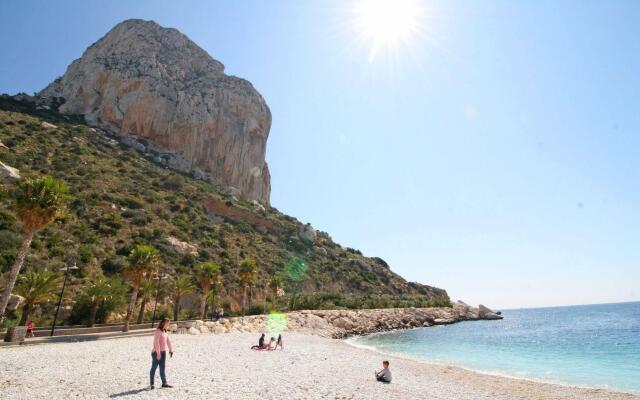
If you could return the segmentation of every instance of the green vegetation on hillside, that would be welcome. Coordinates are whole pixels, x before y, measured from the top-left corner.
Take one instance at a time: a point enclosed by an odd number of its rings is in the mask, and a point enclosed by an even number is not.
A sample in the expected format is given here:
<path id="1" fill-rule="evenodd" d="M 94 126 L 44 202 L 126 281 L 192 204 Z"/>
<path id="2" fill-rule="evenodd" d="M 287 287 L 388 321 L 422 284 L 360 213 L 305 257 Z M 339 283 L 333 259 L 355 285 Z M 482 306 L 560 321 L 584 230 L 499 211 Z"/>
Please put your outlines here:
<path id="1" fill-rule="evenodd" d="M 406 281 L 391 271 L 382 259 L 363 257 L 359 251 L 342 247 L 332 241 L 328 234 L 319 232 L 315 240 L 305 239 L 300 233 L 305 225 L 273 208 L 265 208 L 234 197 L 216 186 L 161 167 L 102 133 L 79 122 L 44 111 L 46 119 L 35 116 L 39 111 L 5 98 L 0 101 L 0 140 L 7 148 L 0 148 L 0 161 L 19 169 L 23 178 L 55 177 L 67 183 L 72 199 L 64 214 L 34 237 L 21 274 L 31 271 L 55 271 L 74 261 L 79 268 L 70 278 L 64 302 L 68 306 L 61 315 L 67 322 L 88 324 L 125 319 L 128 300 L 133 300 L 122 281 L 131 267 L 130 253 L 137 245 L 151 246 L 158 251 L 157 271 L 170 278 L 153 282 L 159 290 L 158 314 L 173 317 L 174 311 L 182 317 L 200 317 L 213 305 L 238 314 L 246 301 L 246 313 L 262 312 L 265 306 L 279 310 L 313 308 L 351 308 L 445 305 L 450 301 L 443 290 Z M 23 234 L 11 208 L 10 185 L 5 183 L 0 205 L 0 273 L 6 274 L 17 255 Z M 54 302 L 45 302 L 29 312 L 41 323 L 49 322 L 53 313 Z M 229 211 L 226 215 L 204 205 L 209 200 L 224 205 Z M 199 271 L 206 262 L 216 263 L 212 271 Z M 183 277 L 192 277 L 195 288 L 190 287 Z M 246 264 L 254 262 L 255 274 L 248 271 Z M 142 280 L 152 280 L 154 273 L 143 274 Z M 172 299 L 182 302 L 176 308 Z M 136 314 L 134 305 L 129 314 Z"/>

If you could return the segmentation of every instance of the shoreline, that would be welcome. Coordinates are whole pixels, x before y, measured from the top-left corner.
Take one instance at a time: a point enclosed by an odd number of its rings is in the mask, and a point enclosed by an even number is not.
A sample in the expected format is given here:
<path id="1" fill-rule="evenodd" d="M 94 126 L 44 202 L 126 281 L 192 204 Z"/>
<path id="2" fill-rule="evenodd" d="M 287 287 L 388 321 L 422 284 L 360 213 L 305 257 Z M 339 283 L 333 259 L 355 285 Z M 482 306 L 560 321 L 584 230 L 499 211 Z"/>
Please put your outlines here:
<path id="1" fill-rule="evenodd" d="M 375 382 L 372 371 L 379 368 L 383 358 L 378 351 L 359 348 L 340 340 L 314 335 L 284 331 L 284 351 L 253 351 L 248 348 L 257 341 L 256 333 L 233 333 L 217 335 L 171 335 L 175 354 L 167 363 L 167 376 L 174 389 L 148 390 L 151 336 L 125 337 L 112 341 L 58 343 L 0 349 L 0 393 L 8 400 L 43 398 L 52 400 L 73 398 L 92 399 L 122 398 L 143 399 L 279 399 L 404 399 L 513 400 L 640 400 L 639 395 L 598 389 L 589 389 L 488 375 L 458 367 L 434 364 L 394 355 L 383 357 L 390 360 L 394 381 L 387 385 Z"/>
<path id="2" fill-rule="evenodd" d="M 392 331 L 380 332 L 364 335 L 359 335 L 353 336 L 343 339 L 338 339 L 347 345 L 355 348 L 390 357 L 402 359 L 431 366 L 458 369 L 468 373 L 512 380 L 529 382 L 533 384 L 539 384 L 557 386 L 565 388 L 585 390 L 603 391 L 618 395 L 623 395 L 640 396 L 640 391 L 627 391 L 623 389 L 607 388 L 574 384 L 569 382 L 557 381 L 551 381 L 540 378 L 514 376 L 507 373 L 495 371 L 496 372 L 475 369 L 446 361 L 416 357 L 413 357 L 407 354 L 382 350 L 372 346 L 354 343 L 358 338 L 375 335 L 391 333 L 395 331 L 400 331 L 405 329 L 399 329 Z M 416 330 L 421 328 L 412 328 Z"/>

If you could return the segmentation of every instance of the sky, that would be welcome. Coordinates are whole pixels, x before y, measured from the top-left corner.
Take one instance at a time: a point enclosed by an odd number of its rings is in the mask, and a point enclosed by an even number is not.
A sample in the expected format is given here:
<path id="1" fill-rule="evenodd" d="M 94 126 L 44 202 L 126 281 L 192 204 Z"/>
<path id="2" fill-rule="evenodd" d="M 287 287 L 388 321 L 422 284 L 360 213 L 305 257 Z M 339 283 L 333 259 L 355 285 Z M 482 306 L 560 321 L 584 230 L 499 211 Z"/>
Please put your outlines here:
<path id="1" fill-rule="evenodd" d="M 365 255 L 383 257 L 397 273 L 410 280 L 445 288 L 453 299 L 498 308 L 512 308 L 640 300 L 640 1 L 552 0 L 509 1 L 413 0 L 412 16 L 402 40 L 374 47 L 372 34 L 362 26 L 361 3 L 342 0 L 114 1 L 28 1 L 0 2 L 0 93 L 36 92 L 64 73 L 66 66 L 122 19 L 141 18 L 179 29 L 226 67 L 226 73 L 248 79 L 265 98 L 274 116 L 266 154 L 272 177 L 271 205 L 330 234 L 337 243 L 362 250 Z M 378 25 L 387 26 L 391 13 L 376 16 Z"/>

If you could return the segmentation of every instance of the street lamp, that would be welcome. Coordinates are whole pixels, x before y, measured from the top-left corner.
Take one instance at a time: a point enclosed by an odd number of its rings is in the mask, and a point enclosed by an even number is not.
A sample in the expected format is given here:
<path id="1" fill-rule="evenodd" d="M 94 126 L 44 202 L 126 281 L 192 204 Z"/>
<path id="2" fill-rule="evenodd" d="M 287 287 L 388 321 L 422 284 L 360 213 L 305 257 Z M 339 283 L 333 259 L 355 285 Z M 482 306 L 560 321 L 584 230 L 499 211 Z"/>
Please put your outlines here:
<path id="1" fill-rule="evenodd" d="M 156 276 L 152 279 L 157 281 L 156 285 L 156 289 L 155 300 L 154 309 L 152 319 L 152 328 L 154 327 L 156 312 L 158 300 L 159 292 L 159 285 L 161 280 L 167 278 L 168 276 L 164 274 L 160 274 Z"/>
<path id="2" fill-rule="evenodd" d="M 50 336 L 54 336 L 54 333 L 56 325 L 57 319 L 61 305 L 67 280 L 69 275 L 69 271 L 72 270 L 77 270 L 79 269 L 74 262 L 73 266 L 66 266 L 60 269 L 60 271 L 65 271 L 65 275 L 62 288 L 59 299 L 51 330 Z"/>
<path id="3" fill-rule="evenodd" d="M 214 319 L 214 315 L 216 315 L 216 320 L 217 318 L 217 314 L 215 308 L 215 299 L 217 294 L 217 290 L 218 290 L 221 284 L 221 279 L 219 275 L 218 275 L 216 280 L 214 281 L 211 296 L 211 318 L 212 322 Z"/>

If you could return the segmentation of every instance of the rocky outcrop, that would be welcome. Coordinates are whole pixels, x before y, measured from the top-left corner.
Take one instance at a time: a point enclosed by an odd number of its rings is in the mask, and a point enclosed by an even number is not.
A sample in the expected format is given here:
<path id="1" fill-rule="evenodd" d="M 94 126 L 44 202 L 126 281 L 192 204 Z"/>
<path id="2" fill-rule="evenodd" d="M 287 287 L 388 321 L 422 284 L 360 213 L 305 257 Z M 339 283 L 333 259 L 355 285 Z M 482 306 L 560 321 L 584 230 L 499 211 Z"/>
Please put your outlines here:
<path id="1" fill-rule="evenodd" d="M 226 318 L 219 321 L 202 321 L 188 322 L 189 326 L 185 327 L 185 331 L 191 334 L 198 335 L 204 333 L 229 333 L 250 332 L 254 333 L 267 332 L 296 332 L 334 338 L 342 338 L 354 335 L 362 335 L 389 330 L 404 329 L 450 324 L 457 322 L 484 319 L 496 319 L 492 317 L 485 318 L 481 317 L 478 309 L 459 302 L 463 305 L 455 307 L 384 309 L 350 310 L 321 310 L 297 311 L 284 314 L 279 314 Z M 179 330 L 179 324 L 172 324 L 169 329 L 175 332 Z"/>
<path id="2" fill-rule="evenodd" d="M 25 298 L 19 295 L 15 294 L 11 294 L 9 298 L 9 301 L 7 305 L 7 311 L 11 312 L 16 310 L 20 308 L 24 302 Z"/>
<path id="3" fill-rule="evenodd" d="M 198 255 L 198 247 L 194 245 L 180 240 L 172 236 L 168 236 L 165 240 L 174 251 L 179 254 L 183 255 L 190 254 L 196 256 Z"/>
<path id="4" fill-rule="evenodd" d="M 481 304 L 480 304 L 478 308 L 478 314 L 480 319 L 493 320 L 500 319 L 504 318 L 501 315 L 485 306 Z"/>
<path id="5" fill-rule="evenodd" d="M 304 241 L 308 243 L 312 243 L 316 241 L 317 237 L 317 233 L 315 229 L 310 224 L 306 224 L 306 225 L 301 226 L 299 230 L 299 237 Z"/>
<path id="6" fill-rule="evenodd" d="M 227 201 L 212 197 L 204 197 L 202 202 L 210 217 L 214 218 L 219 217 L 223 220 L 229 220 L 237 223 L 244 222 L 250 224 L 257 230 L 264 233 L 269 232 L 279 234 L 284 232 L 284 228 L 271 218 L 264 217 L 259 213 L 236 206 L 231 201 Z"/>
<path id="7" fill-rule="evenodd" d="M 265 159 L 266 145 L 271 123 L 270 110 L 262 97 L 248 81 L 224 74 L 224 66 L 177 30 L 163 27 L 152 21 L 128 20 L 119 24 L 85 51 L 83 55 L 69 66 L 65 74 L 39 93 L 39 102 L 66 115 L 83 115 L 88 124 L 101 128 L 160 163 L 221 185 L 247 199 L 269 204 L 270 176 Z"/>
<path id="8" fill-rule="evenodd" d="M 4 180 L 11 181 L 19 180 L 21 177 L 19 170 L 10 166 L 0 162 L 0 180 Z"/>

